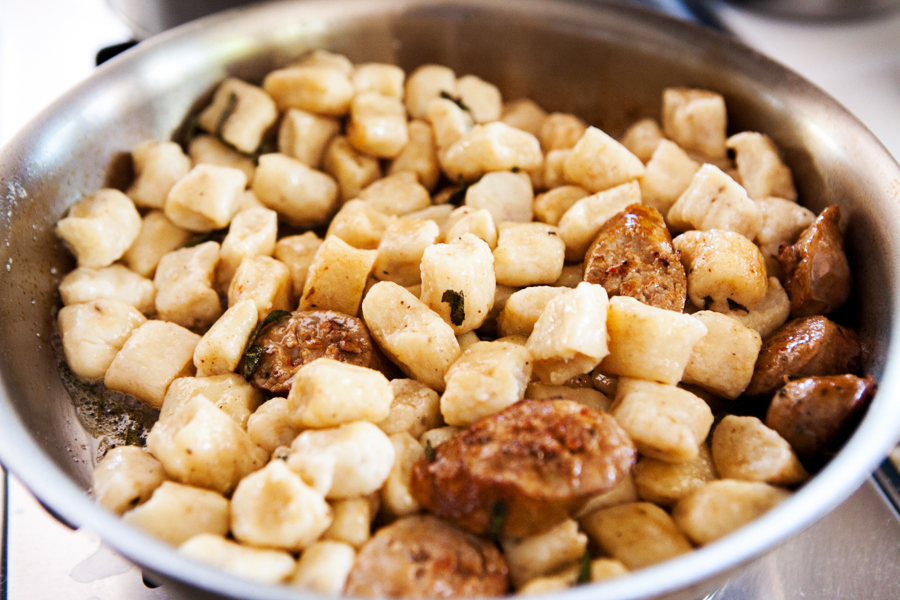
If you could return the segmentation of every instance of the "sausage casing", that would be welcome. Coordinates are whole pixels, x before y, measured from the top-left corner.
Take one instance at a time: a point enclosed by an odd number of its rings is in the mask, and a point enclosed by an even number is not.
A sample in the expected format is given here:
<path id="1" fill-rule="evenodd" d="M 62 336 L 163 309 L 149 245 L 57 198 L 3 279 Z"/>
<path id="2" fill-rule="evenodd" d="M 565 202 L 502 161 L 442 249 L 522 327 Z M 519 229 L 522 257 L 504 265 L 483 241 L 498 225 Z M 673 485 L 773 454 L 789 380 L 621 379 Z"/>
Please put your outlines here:
<path id="1" fill-rule="evenodd" d="M 278 394 L 285 394 L 290 391 L 296 372 L 304 365 L 316 359 L 324 357 L 359 366 L 380 369 L 381 361 L 366 326 L 360 319 L 337 312 L 336 311 L 300 311 L 292 313 L 289 318 L 279 320 L 263 330 L 254 344 L 263 348 L 260 360 L 252 375 L 251 382 L 256 387 Z"/>
<path id="2" fill-rule="evenodd" d="M 507 566 L 496 546 L 471 534 L 460 530 L 430 515 L 403 518 L 380 530 L 363 546 L 350 573 L 344 593 L 349 596 L 404 598 L 477 597 L 503 596 L 507 591 Z"/>
<path id="3" fill-rule="evenodd" d="M 589 497 L 609 490 L 630 471 L 636 459 L 636 449 L 629 437 L 610 415 L 568 400 L 524 400 L 479 421 L 435 450 L 432 461 L 427 456 L 414 465 L 411 481 L 413 494 L 422 505 L 435 514 L 473 532 L 492 535 L 527 536 L 546 530 L 576 512 Z"/>
<path id="4" fill-rule="evenodd" d="M 843 248 L 843 238 L 839 228 L 840 209 L 837 205 L 826 208 L 812 224 L 802 232 L 794 246 L 783 246 L 780 250 L 778 259 L 785 276 L 785 288 L 791 300 L 791 317 L 798 317 L 828 314 L 845 303 L 851 292 L 852 279 L 848 261 Z"/>
<path id="5" fill-rule="evenodd" d="M 748 396 L 769 394 L 784 385 L 787 378 L 809 376 L 825 376 L 856 372 L 860 366 L 861 348 L 857 333 L 820 316 L 792 319 L 766 340 L 758 356 L 751 381 L 744 393 Z"/>
<path id="6" fill-rule="evenodd" d="M 681 312 L 684 308 L 687 291 L 686 275 L 661 214 L 654 208 L 641 205 L 631 205 L 626 210 L 615 215 L 602 226 L 585 257 L 584 280 L 602 285 L 610 296 L 623 295 L 632 297 L 651 306 Z"/>
<path id="7" fill-rule="evenodd" d="M 871 375 L 864 378 L 847 374 L 835 376 L 810 377 L 790 382 L 778 391 L 773 398 L 766 416 L 766 425 L 776 431 L 789 442 L 800 458 L 807 462 L 820 461 L 836 450 L 849 434 L 874 394 L 876 386 Z"/>

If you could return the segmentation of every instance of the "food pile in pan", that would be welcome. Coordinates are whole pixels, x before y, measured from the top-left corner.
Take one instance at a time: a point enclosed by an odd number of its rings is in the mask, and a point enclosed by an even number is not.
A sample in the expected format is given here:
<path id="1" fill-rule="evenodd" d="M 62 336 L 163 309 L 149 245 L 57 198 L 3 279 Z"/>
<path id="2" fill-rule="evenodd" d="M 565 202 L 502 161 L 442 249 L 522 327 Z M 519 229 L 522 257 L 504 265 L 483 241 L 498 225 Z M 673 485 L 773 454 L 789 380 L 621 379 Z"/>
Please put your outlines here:
<path id="1" fill-rule="evenodd" d="M 126 190 L 104 189 L 74 203 L 56 228 L 78 263 L 61 281 L 58 325 L 66 363 L 79 380 L 131 396 L 160 413 L 151 429 L 106 452 L 94 471 L 97 502 L 194 558 L 241 577 L 333 594 L 394 597 L 477 596 L 545 592 L 626 574 L 717 540 L 783 501 L 835 452 L 875 392 L 872 377 L 860 377 L 861 349 L 856 332 L 828 319 L 851 295 L 851 274 L 843 248 L 838 205 L 816 215 L 799 204 L 791 173 L 767 135 L 746 131 L 728 137 L 725 100 L 715 92 L 682 88 L 662 89 L 662 118 L 637 121 L 618 139 L 571 114 L 549 113 L 529 99 L 505 101 L 492 83 L 435 64 L 407 74 L 393 64 L 352 64 L 342 56 L 319 51 L 266 76 L 260 87 L 231 77 L 223 81 L 180 141 L 148 141 L 133 149 L 134 181 Z"/>

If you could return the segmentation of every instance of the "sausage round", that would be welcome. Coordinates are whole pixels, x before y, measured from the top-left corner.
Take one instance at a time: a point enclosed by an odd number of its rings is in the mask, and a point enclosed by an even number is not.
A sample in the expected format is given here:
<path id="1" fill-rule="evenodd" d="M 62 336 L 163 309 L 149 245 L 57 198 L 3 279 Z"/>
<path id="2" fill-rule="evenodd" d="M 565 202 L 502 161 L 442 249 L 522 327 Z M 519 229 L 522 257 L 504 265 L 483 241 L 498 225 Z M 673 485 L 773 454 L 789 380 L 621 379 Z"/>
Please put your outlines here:
<path id="1" fill-rule="evenodd" d="M 462 531 L 430 515 L 403 518 L 380 530 L 363 546 L 350 573 L 345 591 L 347 596 L 402 598 L 471 597 L 503 596 L 508 591 L 507 566 L 496 546 L 471 534 Z"/>
<path id="2" fill-rule="evenodd" d="M 765 341 L 758 356 L 751 381 L 743 394 L 750 396 L 769 394 L 784 385 L 785 381 L 790 377 L 838 375 L 857 371 L 860 365 L 861 347 L 856 333 L 821 316 L 794 319 L 788 322 Z"/>
<path id="3" fill-rule="evenodd" d="M 363 367 L 380 368 L 381 362 L 366 326 L 360 319 L 337 312 L 324 311 L 301 311 L 292 313 L 290 317 L 273 323 L 262 331 L 254 344 L 263 348 L 262 355 L 250 381 L 256 387 L 278 394 L 289 392 L 296 373 L 303 365 L 323 357 Z"/>
<path id="4" fill-rule="evenodd" d="M 790 382 L 778 391 L 773 398 L 766 416 L 766 424 L 787 440 L 801 459 L 807 462 L 821 460 L 829 453 L 834 452 L 846 438 L 874 394 L 876 386 L 871 375 L 863 378 L 846 374 L 837 376 L 810 377 Z"/>
<path id="5" fill-rule="evenodd" d="M 603 285 L 609 296 L 622 295 L 632 297 L 648 305 L 680 312 L 684 309 L 687 291 L 686 275 L 678 255 L 673 247 L 671 236 L 660 213 L 655 208 L 633 204 L 604 223 L 586 254 L 584 266 L 584 281 Z"/>
<path id="6" fill-rule="evenodd" d="M 791 301 L 791 317 L 798 317 L 828 314 L 845 303 L 851 292 L 852 279 L 848 261 L 843 248 L 843 238 L 839 228 L 840 218 L 840 209 L 837 205 L 826 208 L 808 228 L 803 231 L 794 246 L 783 246 L 779 253 L 779 262 L 785 275 L 785 289 Z"/>
<path id="7" fill-rule="evenodd" d="M 636 459 L 636 449 L 626 432 L 607 414 L 568 400 L 525 400 L 479 421 L 454 438 L 438 446 L 431 460 L 427 456 L 414 465 L 411 478 L 412 492 L 420 504 L 435 514 L 475 533 L 492 535 L 527 536 L 546 530 L 576 512 L 589 497 L 609 490 L 630 471 Z"/>

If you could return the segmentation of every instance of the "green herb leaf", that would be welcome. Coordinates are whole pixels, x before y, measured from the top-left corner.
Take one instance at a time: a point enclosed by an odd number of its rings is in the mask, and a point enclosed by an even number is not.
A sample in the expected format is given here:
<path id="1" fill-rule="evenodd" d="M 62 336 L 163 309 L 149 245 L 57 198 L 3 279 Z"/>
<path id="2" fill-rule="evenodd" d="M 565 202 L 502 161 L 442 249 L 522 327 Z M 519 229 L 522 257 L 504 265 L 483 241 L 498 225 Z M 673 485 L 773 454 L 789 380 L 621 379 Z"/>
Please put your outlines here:
<path id="1" fill-rule="evenodd" d="M 124 443 L 130 446 L 143 446 L 141 435 L 141 428 L 139 424 L 132 421 L 126 432 Z"/>
<path id="2" fill-rule="evenodd" d="M 749 313 L 749 310 L 744 306 L 736 302 L 730 298 L 728 298 L 727 301 L 730 310 L 735 311 L 740 311 L 744 312 Z"/>
<path id="3" fill-rule="evenodd" d="M 584 554 L 581 558 L 579 571 L 576 583 L 578 585 L 586 584 L 591 582 L 591 556 L 589 551 L 586 547 Z"/>
<path id="4" fill-rule="evenodd" d="M 501 535 L 505 527 L 508 515 L 508 504 L 503 500 L 499 500 L 493 504 L 491 517 L 489 523 L 489 535 L 492 540 L 499 541 Z"/>
<path id="5" fill-rule="evenodd" d="M 458 187 L 448 198 L 447 203 L 456 206 L 460 206 L 464 203 L 467 192 L 469 188 L 480 180 L 481 176 L 471 181 L 465 181 L 460 175 L 458 183 Z"/>
<path id="6" fill-rule="evenodd" d="M 713 300 L 711 296 L 706 296 L 704 299 L 704 310 L 709 310 L 713 304 Z"/>
<path id="7" fill-rule="evenodd" d="M 277 144 L 275 140 L 271 138 L 264 138 L 261 142 L 257 150 L 256 154 L 261 155 L 270 153 L 277 152 Z"/>
<path id="8" fill-rule="evenodd" d="M 189 144 L 193 138 L 197 136 L 200 130 L 199 121 L 199 112 L 192 112 L 186 120 L 180 136 L 181 145 L 187 154 Z M 176 139 L 175 141 L 180 141 Z"/>
<path id="9" fill-rule="evenodd" d="M 220 115 L 217 121 L 215 130 L 217 137 L 222 138 L 222 131 L 227 121 L 233 114 L 237 107 L 238 99 L 236 93 L 231 92 L 227 99 L 226 105 L 223 111 Z"/>
<path id="10" fill-rule="evenodd" d="M 435 450 L 431 443 L 431 439 L 426 440 L 425 451 L 425 456 L 429 463 L 435 462 L 436 456 Z"/>
<path id="11" fill-rule="evenodd" d="M 262 323 L 257 329 L 257 335 L 266 327 L 271 324 L 283 318 L 291 316 L 291 312 L 284 310 L 273 310 L 266 316 Z"/>
<path id="12" fill-rule="evenodd" d="M 440 93 L 440 97 L 444 99 L 449 100 L 453 102 L 461 109 L 467 112 L 471 113 L 470 108 L 462 102 L 460 98 L 452 95 L 448 92 L 443 90 Z"/>
<path id="13" fill-rule="evenodd" d="M 253 375 L 265 351 L 264 347 L 256 345 L 251 345 L 246 350 L 243 357 L 243 361 L 242 374 L 244 378 L 249 380 Z"/>
<path id="14" fill-rule="evenodd" d="M 454 290 L 445 290 L 441 298 L 442 303 L 448 303 L 451 309 L 450 318 L 453 325 L 458 326 L 462 325 L 465 318 L 465 314 L 464 293 L 461 291 L 458 292 Z"/>
<path id="15" fill-rule="evenodd" d="M 256 340 L 265 328 L 277 321 L 291 315 L 290 311 L 280 310 L 272 310 L 266 317 L 261 324 L 257 326 L 248 339 L 247 348 L 244 353 L 243 359 L 242 374 L 244 378 L 249 380 L 253 375 L 265 351 L 264 347 L 255 344 Z"/>
<path id="16" fill-rule="evenodd" d="M 201 235 L 188 241 L 183 247 L 188 248 L 197 246 L 210 241 L 214 241 L 221 244 L 227 234 L 228 229 L 221 229 L 208 232 Z"/>

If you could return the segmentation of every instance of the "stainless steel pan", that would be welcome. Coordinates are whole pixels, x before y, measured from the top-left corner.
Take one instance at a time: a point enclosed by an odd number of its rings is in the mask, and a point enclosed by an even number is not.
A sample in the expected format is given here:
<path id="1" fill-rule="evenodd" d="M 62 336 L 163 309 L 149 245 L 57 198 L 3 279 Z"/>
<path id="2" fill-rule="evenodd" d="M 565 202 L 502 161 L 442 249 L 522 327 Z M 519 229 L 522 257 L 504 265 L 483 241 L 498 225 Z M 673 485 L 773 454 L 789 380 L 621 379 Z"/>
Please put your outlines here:
<path id="1" fill-rule="evenodd" d="M 815 211 L 835 202 L 842 206 L 856 285 L 848 318 L 860 326 L 867 348 L 866 370 L 880 379 L 880 392 L 853 437 L 829 466 L 788 501 L 736 534 L 682 557 L 602 585 L 578 588 L 565 594 L 567 598 L 697 598 L 718 588 L 732 571 L 827 513 L 853 492 L 900 437 L 900 356 L 897 311 L 900 264 L 900 169 L 874 136 L 832 99 L 801 78 L 726 37 L 640 9 L 578 1 L 498 0 L 355 0 L 267 4 L 209 18 L 151 39 L 99 69 L 96 74 L 45 111 L 0 152 L 0 409 L 0 458 L 41 500 L 69 522 L 96 530 L 109 544 L 159 578 L 224 597 L 270 599 L 303 596 L 300 591 L 254 585 L 179 558 L 170 548 L 126 526 L 90 500 L 91 444 L 59 382 L 50 340 L 58 279 L 72 263 L 52 232 L 54 224 L 70 203 L 104 185 L 124 185 L 127 175 L 127 152 L 141 140 L 169 138 L 193 105 L 226 74 L 251 80 L 313 48 L 328 48 L 358 61 L 390 61 L 409 69 L 426 62 L 446 63 L 460 73 L 474 73 L 499 84 L 508 99 L 528 95 L 550 109 L 575 112 L 615 135 L 637 117 L 659 115 L 661 88 L 672 85 L 708 87 L 726 95 L 731 129 L 767 131 L 784 150 L 806 203 Z"/>

